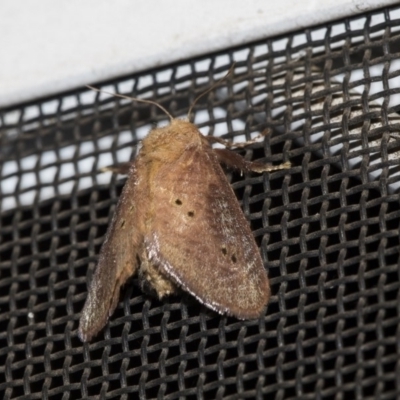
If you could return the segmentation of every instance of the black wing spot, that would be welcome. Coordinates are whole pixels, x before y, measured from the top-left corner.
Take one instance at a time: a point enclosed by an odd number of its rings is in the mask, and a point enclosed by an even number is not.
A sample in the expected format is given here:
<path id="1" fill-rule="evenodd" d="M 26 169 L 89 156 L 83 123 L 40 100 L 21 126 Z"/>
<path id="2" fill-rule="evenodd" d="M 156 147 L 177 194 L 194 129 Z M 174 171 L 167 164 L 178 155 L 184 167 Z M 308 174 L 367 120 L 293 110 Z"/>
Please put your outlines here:
<path id="1" fill-rule="evenodd" d="M 235 263 L 237 262 L 237 259 L 234 253 L 231 257 L 232 262 Z"/>
<path id="2" fill-rule="evenodd" d="M 193 211 L 189 211 L 187 215 L 190 217 L 194 217 L 194 212 Z"/>
<path id="3" fill-rule="evenodd" d="M 221 250 L 223 255 L 227 255 L 227 249 L 224 247 L 222 247 Z"/>
<path id="4" fill-rule="evenodd" d="M 175 204 L 180 205 L 182 205 L 182 201 L 180 199 L 176 199 L 175 202 Z"/>

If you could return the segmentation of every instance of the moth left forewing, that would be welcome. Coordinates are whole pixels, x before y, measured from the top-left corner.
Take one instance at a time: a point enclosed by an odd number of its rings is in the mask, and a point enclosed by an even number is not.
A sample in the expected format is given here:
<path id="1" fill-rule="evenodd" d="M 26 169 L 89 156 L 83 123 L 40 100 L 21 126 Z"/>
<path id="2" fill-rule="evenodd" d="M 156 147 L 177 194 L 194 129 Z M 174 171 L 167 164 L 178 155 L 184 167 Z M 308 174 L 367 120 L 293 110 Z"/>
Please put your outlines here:
<path id="1" fill-rule="evenodd" d="M 214 310 L 244 319 L 258 317 L 268 301 L 270 292 L 268 280 L 259 251 L 244 215 L 211 147 L 205 144 L 184 153 L 177 162 L 162 166 L 154 176 L 152 183 L 157 190 L 152 191 L 152 207 L 157 218 L 152 219 L 145 240 L 145 244 L 149 260 L 157 266 L 177 284 Z"/>
<path id="2" fill-rule="evenodd" d="M 78 332 L 79 337 L 83 342 L 90 341 L 105 325 L 109 317 L 114 311 L 118 302 L 120 289 L 127 279 L 137 271 L 137 254 L 143 241 L 140 231 L 140 219 L 135 200 L 137 196 L 137 170 L 133 167 L 125 185 L 101 250 L 99 260 L 91 281 L 87 298 L 81 314 Z"/>

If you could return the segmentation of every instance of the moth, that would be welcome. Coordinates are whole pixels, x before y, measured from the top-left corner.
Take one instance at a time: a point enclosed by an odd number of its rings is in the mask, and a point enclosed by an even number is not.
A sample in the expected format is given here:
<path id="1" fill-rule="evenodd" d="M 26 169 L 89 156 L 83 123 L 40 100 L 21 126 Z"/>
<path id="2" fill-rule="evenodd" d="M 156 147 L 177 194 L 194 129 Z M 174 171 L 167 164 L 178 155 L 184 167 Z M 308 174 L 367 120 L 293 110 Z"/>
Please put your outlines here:
<path id="1" fill-rule="evenodd" d="M 252 319 L 260 316 L 270 297 L 269 281 L 259 251 L 247 221 L 220 164 L 242 171 L 266 172 L 289 168 L 289 162 L 276 166 L 269 166 L 262 163 L 245 161 L 240 155 L 228 149 L 212 149 L 212 143 L 220 140 L 202 135 L 193 123 L 186 120 L 175 119 L 160 105 L 147 100 L 141 100 L 159 106 L 171 119 L 169 126 L 152 129 L 142 143 L 141 150 L 129 169 L 128 176 L 103 244 L 79 323 L 78 335 L 83 342 L 90 341 L 105 325 L 117 306 L 121 286 L 134 274 L 138 274 L 141 287 L 156 293 L 159 299 L 174 293 L 180 288 L 189 293 L 210 309 L 242 319 Z"/>

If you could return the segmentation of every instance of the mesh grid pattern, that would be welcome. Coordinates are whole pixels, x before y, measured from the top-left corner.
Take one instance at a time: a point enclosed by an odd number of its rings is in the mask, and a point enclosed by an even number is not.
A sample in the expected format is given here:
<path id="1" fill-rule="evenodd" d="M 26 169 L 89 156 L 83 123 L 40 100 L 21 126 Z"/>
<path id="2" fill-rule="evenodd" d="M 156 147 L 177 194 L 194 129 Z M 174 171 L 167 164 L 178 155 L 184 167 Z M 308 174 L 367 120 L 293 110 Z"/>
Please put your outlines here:
<path id="1" fill-rule="evenodd" d="M 273 132 L 260 143 L 239 152 L 247 159 L 277 163 L 290 160 L 293 168 L 264 175 L 227 173 L 260 246 L 270 279 L 273 296 L 263 318 L 244 322 L 214 314 L 188 296 L 173 297 L 161 302 L 142 294 L 135 278 L 121 291 L 121 303 L 103 331 L 89 344 L 82 344 L 77 337 L 79 315 L 87 294 L 87 280 L 91 277 L 104 236 L 125 179 L 101 172 L 100 168 L 133 158 L 135 146 L 154 124 L 167 121 L 158 108 L 81 90 L 0 111 L 1 202 L 0 261 L 0 392 L 4 399 L 147 398 L 304 399 L 392 399 L 400 397 L 400 306 L 399 221 L 400 141 L 396 136 L 400 129 L 400 8 L 395 7 L 189 61 L 102 84 L 103 89 L 157 100 L 176 117 L 184 116 L 194 98 L 236 63 L 234 74 L 195 105 L 195 121 L 202 132 L 241 142 L 268 128 Z"/>

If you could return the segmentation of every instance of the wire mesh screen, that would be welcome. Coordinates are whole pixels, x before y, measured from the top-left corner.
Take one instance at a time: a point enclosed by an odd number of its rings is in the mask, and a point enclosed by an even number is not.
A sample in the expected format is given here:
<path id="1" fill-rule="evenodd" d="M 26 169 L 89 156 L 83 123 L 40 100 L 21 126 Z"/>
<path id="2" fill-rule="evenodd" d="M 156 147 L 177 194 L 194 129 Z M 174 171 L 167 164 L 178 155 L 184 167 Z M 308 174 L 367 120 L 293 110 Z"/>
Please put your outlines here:
<path id="1" fill-rule="evenodd" d="M 272 297 L 264 315 L 256 320 L 242 321 L 213 313 L 188 295 L 177 296 L 161 301 L 141 293 L 135 276 L 123 289 L 117 309 L 104 329 L 90 344 L 82 344 L 77 336 L 78 321 L 101 245 L 125 179 L 101 168 L 134 158 L 136 145 L 155 124 L 167 123 L 167 117 L 154 106 L 139 104 L 84 89 L 1 111 L 0 345 L 0 391 L 4 399 L 149 398 L 300 399 L 391 399 L 400 397 L 399 262 L 400 100 L 400 8 L 396 7 L 318 27 L 112 81 L 99 85 L 104 90 L 157 100 L 176 117 L 185 116 L 193 99 L 219 78 L 236 62 L 234 73 L 197 103 L 193 119 L 203 133 L 237 141 L 249 140 L 267 128 L 272 132 L 259 142 L 239 151 L 246 159 L 276 163 L 291 160 L 292 169 L 259 175 L 226 171 L 258 243 L 270 278 Z"/>

